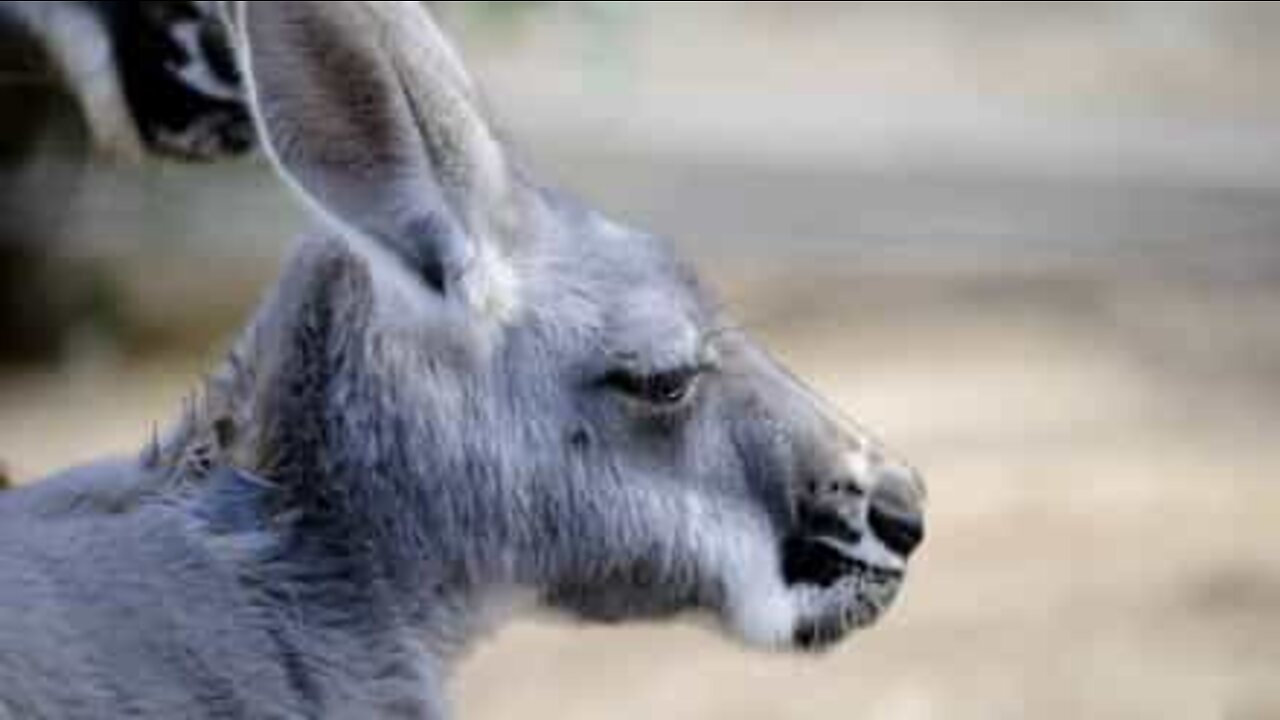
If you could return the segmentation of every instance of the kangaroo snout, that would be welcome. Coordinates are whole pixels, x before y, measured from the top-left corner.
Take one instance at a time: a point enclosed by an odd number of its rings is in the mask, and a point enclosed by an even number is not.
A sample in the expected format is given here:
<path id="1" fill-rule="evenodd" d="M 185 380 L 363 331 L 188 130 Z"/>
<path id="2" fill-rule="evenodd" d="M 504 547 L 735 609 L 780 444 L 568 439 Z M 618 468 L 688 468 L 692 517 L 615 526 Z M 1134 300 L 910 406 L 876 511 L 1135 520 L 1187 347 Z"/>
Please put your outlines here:
<path id="1" fill-rule="evenodd" d="M 920 545 L 924 537 L 923 504 L 924 500 L 923 483 L 916 472 L 909 470 L 896 470 L 884 473 L 873 488 L 868 498 L 867 521 L 869 529 L 889 550 L 906 558 Z"/>
<path id="2" fill-rule="evenodd" d="M 877 450 L 867 450 L 867 443 L 859 443 L 842 458 L 830 464 L 822 479 L 802 480 L 793 498 L 793 517 L 782 547 L 782 577 L 799 594 L 801 610 L 791 641 L 799 648 L 818 651 L 830 646 L 854 629 L 868 625 L 883 613 L 894 600 L 905 576 L 909 556 L 918 548 L 924 537 L 924 486 L 918 474 L 904 464 L 889 461 Z"/>
<path id="3" fill-rule="evenodd" d="M 784 572 L 789 582 L 828 586 L 854 570 L 868 567 L 898 573 L 923 540 L 925 487 L 919 473 L 903 464 L 887 460 L 876 450 L 860 450 L 848 454 L 825 478 L 802 483 L 794 503 L 794 524 L 784 552 Z"/>
<path id="4" fill-rule="evenodd" d="M 849 508 L 847 500 L 843 503 L 845 515 L 850 523 L 879 543 L 892 556 L 888 564 L 897 566 L 915 551 L 924 538 L 924 508 L 926 493 L 924 481 L 918 472 L 906 464 L 891 457 L 877 443 L 862 439 L 853 444 L 854 449 L 847 452 L 837 472 L 843 482 L 834 484 L 846 495 L 856 495 L 857 504 Z"/>

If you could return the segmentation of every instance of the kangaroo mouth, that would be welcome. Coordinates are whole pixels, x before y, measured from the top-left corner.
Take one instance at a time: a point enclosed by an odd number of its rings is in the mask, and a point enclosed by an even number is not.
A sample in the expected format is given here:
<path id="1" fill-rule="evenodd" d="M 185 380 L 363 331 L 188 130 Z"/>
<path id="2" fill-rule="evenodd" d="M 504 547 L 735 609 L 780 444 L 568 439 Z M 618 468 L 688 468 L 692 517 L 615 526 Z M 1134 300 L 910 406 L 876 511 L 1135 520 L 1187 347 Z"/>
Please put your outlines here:
<path id="1" fill-rule="evenodd" d="M 812 585 L 823 588 L 829 587 L 851 574 L 881 576 L 885 579 L 900 578 L 904 572 L 901 568 L 873 562 L 863 558 L 857 552 L 857 539 L 852 545 L 846 540 L 823 536 L 797 536 L 790 537 L 784 542 L 783 555 L 783 576 L 788 585 Z"/>
<path id="2" fill-rule="evenodd" d="M 804 604 L 812 606 L 813 612 L 802 614 L 797 620 L 792 640 L 797 649 L 812 652 L 819 652 L 829 649 L 854 631 L 867 627 L 877 621 L 892 604 L 901 586 L 902 575 L 886 576 L 872 573 L 865 576 L 852 575 L 841 585 L 811 595 Z"/>
<path id="3" fill-rule="evenodd" d="M 852 632 L 871 625 L 892 605 L 905 578 L 905 562 L 868 546 L 867 539 L 851 544 L 848 537 L 839 539 L 823 536 L 794 536 L 785 541 L 783 551 L 783 578 L 796 594 L 797 616 L 791 643 L 797 648 L 806 651 L 821 651 L 829 648 Z"/>

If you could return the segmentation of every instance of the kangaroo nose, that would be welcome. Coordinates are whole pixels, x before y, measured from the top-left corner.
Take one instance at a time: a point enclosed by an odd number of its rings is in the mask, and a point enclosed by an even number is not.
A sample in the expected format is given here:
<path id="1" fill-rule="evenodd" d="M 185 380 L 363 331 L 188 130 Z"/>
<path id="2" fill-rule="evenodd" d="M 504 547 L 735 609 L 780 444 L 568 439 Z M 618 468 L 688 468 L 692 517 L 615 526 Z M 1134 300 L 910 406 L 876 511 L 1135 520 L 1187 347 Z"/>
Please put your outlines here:
<path id="1" fill-rule="evenodd" d="M 872 489 L 868 498 L 867 519 L 869 527 L 887 548 L 905 558 L 917 548 L 924 538 L 923 506 L 924 498 L 924 485 L 915 473 L 904 470 L 885 473 Z"/>

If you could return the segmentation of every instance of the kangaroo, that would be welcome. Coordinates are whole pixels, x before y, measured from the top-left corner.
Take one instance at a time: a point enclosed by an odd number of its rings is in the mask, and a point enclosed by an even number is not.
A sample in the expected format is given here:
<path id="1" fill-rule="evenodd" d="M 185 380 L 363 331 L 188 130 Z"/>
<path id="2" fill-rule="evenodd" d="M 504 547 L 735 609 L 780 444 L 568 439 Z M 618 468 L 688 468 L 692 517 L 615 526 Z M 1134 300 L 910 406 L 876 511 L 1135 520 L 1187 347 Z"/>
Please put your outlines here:
<path id="1" fill-rule="evenodd" d="M 154 718 L 445 718 L 444 681 L 467 646 L 515 612 L 539 607 L 592 623 L 700 613 L 752 647 L 818 651 L 880 618 L 902 586 L 908 557 L 922 540 L 924 488 L 916 472 L 836 414 L 733 324 L 665 241 L 602 217 L 567 194 L 536 184 L 485 118 L 474 84 L 424 8 L 417 2 L 238 2 L 227 11 L 260 145 L 316 221 L 243 334 L 174 426 L 133 458 L 102 461 L 0 495 L 0 716 L 19 718 L 149 717 Z"/>

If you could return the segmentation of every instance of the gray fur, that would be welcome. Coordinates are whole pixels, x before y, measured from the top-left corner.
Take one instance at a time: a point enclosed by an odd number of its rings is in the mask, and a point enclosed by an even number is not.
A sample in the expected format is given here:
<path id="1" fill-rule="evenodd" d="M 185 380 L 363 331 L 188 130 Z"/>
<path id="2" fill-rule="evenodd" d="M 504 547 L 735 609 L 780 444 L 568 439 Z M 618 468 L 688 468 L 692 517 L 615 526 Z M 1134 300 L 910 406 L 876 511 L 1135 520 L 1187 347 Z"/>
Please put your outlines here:
<path id="1" fill-rule="evenodd" d="M 301 242 L 282 279 L 200 397 L 170 432 L 136 461 L 115 461 L 0 496 L 0 717 L 442 717 L 446 668 L 479 634 L 525 601 L 601 622 L 704 611 L 750 642 L 775 647 L 823 647 L 879 617 L 898 589 L 910 544 L 894 550 L 868 529 L 868 516 L 918 528 L 922 490 L 914 474 L 837 419 L 728 321 L 664 241 L 608 221 L 573 200 L 525 180 L 482 118 L 462 69 L 418 3 L 253 2 L 241 5 L 236 20 L 260 133 L 281 174 L 316 212 L 320 227 Z M 628 379 L 688 367 L 702 370 L 686 399 L 668 406 L 641 399 Z"/>

